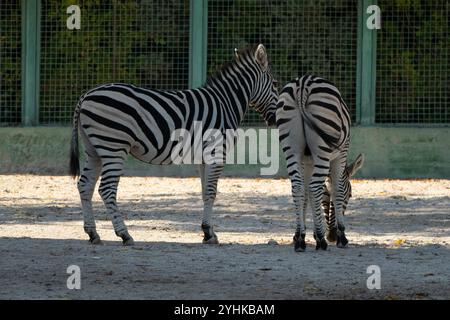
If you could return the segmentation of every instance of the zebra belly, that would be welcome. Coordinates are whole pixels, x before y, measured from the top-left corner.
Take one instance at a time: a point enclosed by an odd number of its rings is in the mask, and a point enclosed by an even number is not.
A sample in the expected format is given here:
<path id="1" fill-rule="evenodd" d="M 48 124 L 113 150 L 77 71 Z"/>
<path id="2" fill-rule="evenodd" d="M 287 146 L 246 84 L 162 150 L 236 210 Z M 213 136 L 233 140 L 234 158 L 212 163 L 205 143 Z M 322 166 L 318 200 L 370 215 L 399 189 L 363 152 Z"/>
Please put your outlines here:
<path id="1" fill-rule="evenodd" d="M 143 162 L 151 164 L 160 165 L 168 165 L 173 163 L 170 153 L 171 152 L 162 152 L 162 153 L 156 149 L 152 147 L 150 149 L 147 153 L 144 153 L 142 149 L 136 146 L 130 150 L 130 154 L 135 158 Z"/>
<path id="2" fill-rule="evenodd" d="M 89 142 L 94 146 L 99 156 L 108 156 L 116 150 L 121 150 L 121 153 L 130 154 L 137 159 L 144 162 L 154 164 L 170 164 L 172 161 L 170 155 L 172 144 L 169 136 L 174 129 L 172 123 L 168 123 L 165 128 L 163 128 L 146 117 L 148 115 L 137 105 L 133 106 L 138 113 L 141 123 L 137 122 L 135 117 L 123 113 L 107 105 L 91 101 L 84 101 L 81 108 L 79 121 L 80 127 L 84 132 L 88 138 Z"/>

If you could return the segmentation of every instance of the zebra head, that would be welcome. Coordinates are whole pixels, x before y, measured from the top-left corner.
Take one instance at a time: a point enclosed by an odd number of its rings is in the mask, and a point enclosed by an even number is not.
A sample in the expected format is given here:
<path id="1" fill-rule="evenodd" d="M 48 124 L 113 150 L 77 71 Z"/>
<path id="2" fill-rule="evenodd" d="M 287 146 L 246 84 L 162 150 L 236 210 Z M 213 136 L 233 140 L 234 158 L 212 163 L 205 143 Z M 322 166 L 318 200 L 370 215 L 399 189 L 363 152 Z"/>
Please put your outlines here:
<path id="1" fill-rule="evenodd" d="M 260 44 L 253 50 L 253 55 L 249 55 L 247 60 L 251 65 L 252 73 L 254 73 L 254 79 L 253 90 L 250 99 L 250 104 L 255 110 L 261 114 L 268 125 L 274 125 L 276 122 L 276 107 L 278 96 L 277 83 L 272 74 L 269 64 L 269 60 L 264 45 Z M 239 51 L 234 52 L 239 60 L 241 57 Z"/>

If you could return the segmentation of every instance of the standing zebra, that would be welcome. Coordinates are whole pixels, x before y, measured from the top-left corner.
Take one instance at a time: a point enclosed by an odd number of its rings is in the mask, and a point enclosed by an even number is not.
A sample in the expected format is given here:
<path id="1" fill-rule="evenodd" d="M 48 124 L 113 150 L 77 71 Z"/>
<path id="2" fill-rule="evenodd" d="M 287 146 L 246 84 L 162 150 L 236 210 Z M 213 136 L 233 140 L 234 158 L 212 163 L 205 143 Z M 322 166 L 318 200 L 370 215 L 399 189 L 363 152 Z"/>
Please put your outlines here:
<path id="1" fill-rule="evenodd" d="M 78 129 L 85 147 L 86 161 L 78 183 L 84 220 L 84 229 L 93 244 L 100 244 L 100 238 L 96 230 L 91 201 L 97 179 L 101 175 L 99 191 L 113 224 L 116 235 L 122 238 L 124 245 L 131 245 L 135 242 L 129 234 L 116 204 L 118 183 L 128 154 L 146 163 L 162 165 L 173 163 L 172 153 L 177 143 L 171 140 L 171 133 L 179 129 L 193 133 L 195 123 L 201 122 L 203 133 L 209 129 L 219 129 L 223 134 L 227 130 L 236 129 L 243 119 L 250 103 L 264 118 L 268 124 L 274 123 L 278 95 L 270 69 L 265 47 L 261 44 L 236 51 L 234 60 L 223 66 L 217 74 L 209 78 L 205 86 L 199 89 L 176 91 L 149 90 L 126 84 L 107 84 L 93 89 L 82 96 L 79 101 L 74 113 L 71 145 L 70 172 L 74 177 L 80 175 L 78 148 Z M 203 243 L 216 244 L 218 240 L 211 221 L 218 180 L 224 166 L 223 162 L 217 161 L 212 164 L 199 164 L 204 206 L 202 223 L 201 227 L 204 233 Z M 203 142 L 203 150 L 208 147 L 208 142 Z"/>
<path id="2" fill-rule="evenodd" d="M 294 239 L 296 251 L 304 251 L 306 247 L 305 240 L 305 215 L 309 198 L 313 210 L 314 234 L 317 244 L 316 249 L 326 250 L 327 244 L 325 234 L 321 204 L 330 211 L 330 207 L 334 208 L 328 216 L 328 238 L 332 239 L 335 234 L 337 247 L 347 247 L 348 241 L 345 236 L 345 225 L 343 215 L 351 195 L 350 177 L 362 166 L 363 158 L 361 154 L 351 166 L 347 167 L 347 158 L 349 143 L 351 122 L 348 108 L 343 100 L 339 91 L 334 85 L 325 79 L 310 75 L 306 75 L 292 81 L 285 86 L 280 94 L 276 112 L 277 124 L 280 131 L 280 142 L 286 157 L 287 167 L 292 186 L 292 193 L 297 216 L 297 225 Z M 327 199 L 324 186 L 326 179 L 331 200 Z"/>

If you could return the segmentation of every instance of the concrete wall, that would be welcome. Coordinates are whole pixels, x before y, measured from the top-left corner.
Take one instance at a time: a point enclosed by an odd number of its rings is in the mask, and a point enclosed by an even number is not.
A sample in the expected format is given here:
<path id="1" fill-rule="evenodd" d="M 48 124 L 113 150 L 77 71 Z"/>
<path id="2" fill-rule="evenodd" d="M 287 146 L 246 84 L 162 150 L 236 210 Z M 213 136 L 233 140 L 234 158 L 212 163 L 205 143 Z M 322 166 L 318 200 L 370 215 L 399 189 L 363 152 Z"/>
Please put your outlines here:
<path id="1" fill-rule="evenodd" d="M 433 128 L 403 127 L 353 127 L 352 132 L 350 159 L 355 158 L 358 153 L 363 152 L 366 157 L 365 165 L 358 175 L 360 178 L 450 178 L 450 128 L 446 127 Z M 34 127 L 30 128 L 0 128 L 0 173 L 67 174 L 68 154 L 71 128 L 67 127 Z M 173 176 L 193 176 L 197 175 L 195 166 L 150 166 L 130 158 L 127 167 L 126 175 Z M 227 165 L 224 174 L 230 176 L 260 176 L 259 172 L 260 166 L 256 165 Z M 280 149 L 280 170 L 278 176 L 286 176 L 284 157 Z"/>

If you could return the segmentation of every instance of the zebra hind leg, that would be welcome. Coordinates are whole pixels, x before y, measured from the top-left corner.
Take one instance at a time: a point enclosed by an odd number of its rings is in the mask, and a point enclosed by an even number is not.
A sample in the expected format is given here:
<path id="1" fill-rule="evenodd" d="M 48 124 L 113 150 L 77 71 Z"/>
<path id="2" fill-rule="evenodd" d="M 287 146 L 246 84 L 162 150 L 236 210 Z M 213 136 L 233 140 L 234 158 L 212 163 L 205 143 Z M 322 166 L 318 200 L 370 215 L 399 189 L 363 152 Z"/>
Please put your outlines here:
<path id="1" fill-rule="evenodd" d="M 81 200 L 84 224 L 84 231 L 88 234 L 90 243 L 95 244 L 102 244 L 100 237 L 97 232 L 92 206 L 92 198 L 96 183 L 99 176 L 101 165 L 101 161 L 95 151 L 90 150 L 86 152 L 86 161 L 84 167 L 77 184 Z"/>
<path id="2" fill-rule="evenodd" d="M 299 161 L 294 163 L 289 167 L 289 175 L 291 180 L 292 188 L 292 193 L 296 212 L 297 226 L 295 234 L 293 238 L 294 242 L 294 250 L 297 252 L 304 252 L 306 249 L 306 244 L 305 240 L 306 232 L 306 225 L 305 220 L 307 207 L 308 195 L 304 187 L 309 179 L 309 166 L 305 165 L 303 161 Z"/>
<path id="3" fill-rule="evenodd" d="M 123 245 L 128 246 L 134 244 L 134 240 L 130 235 L 124 222 L 122 215 L 117 206 L 116 200 L 119 181 L 123 173 L 124 159 L 126 157 L 116 156 L 110 156 L 103 158 L 101 178 L 99 189 L 99 193 L 103 200 L 109 217 L 111 218 L 116 235 L 122 238 Z"/>
<path id="4" fill-rule="evenodd" d="M 304 252 L 306 249 L 306 243 L 305 239 L 306 233 L 306 215 L 308 200 L 308 195 L 306 191 L 305 193 L 305 189 L 303 186 L 303 194 L 304 194 L 302 210 L 301 217 L 299 212 L 298 215 L 297 219 L 301 219 L 302 220 L 297 220 L 297 229 L 293 239 L 294 241 L 294 248 L 296 252 Z"/>
<path id="5" fill-rule="evenodd" d="M 305 194 L 303 182 L 299 185 L 294 185 L 294 183 L 292 187 L 292 191 L 295 207 L 297 214 L 297 224 L 296 231 L 293 238 L 294 244 L 294 250 L 297 252 L 304 252 L 306 249 L 306 243 L 305 239 L 306 233 L 305 214 L 307 207 L 307 197 Z"/>

